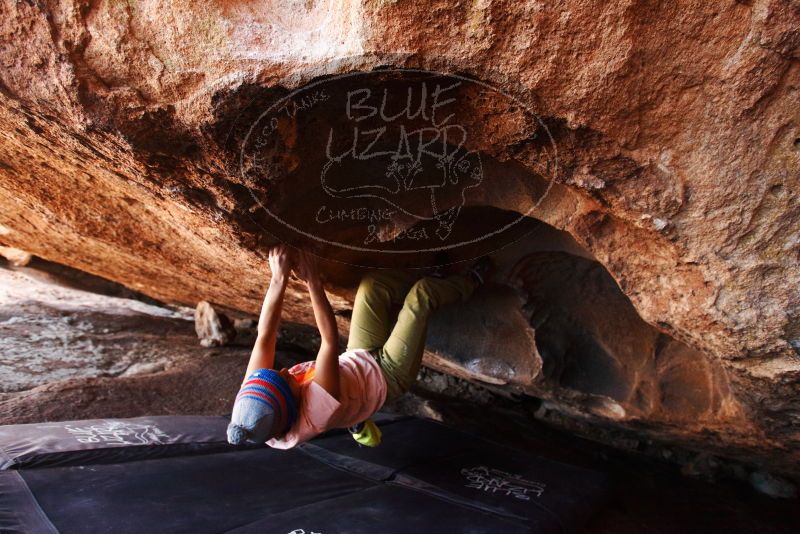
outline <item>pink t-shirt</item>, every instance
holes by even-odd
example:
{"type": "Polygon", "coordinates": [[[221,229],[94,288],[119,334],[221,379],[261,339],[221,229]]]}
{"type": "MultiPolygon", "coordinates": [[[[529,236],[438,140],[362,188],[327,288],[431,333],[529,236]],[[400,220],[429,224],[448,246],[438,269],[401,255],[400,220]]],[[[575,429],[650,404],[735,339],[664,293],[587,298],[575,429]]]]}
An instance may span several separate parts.
{"type": "Polygon", "coordinates": [[[376,360],[366,350],[354,349],[339,355],[340,397],[338,401],[312,379],[314,362],[306,362],[293,366],[289,371],[300,383],[301,387],[297,418],[288,432],[280,438],[271,439],[267,443],[271,448],[288,449],[306,441],[331,428],[345,428],[364,421],[380,409],[385,401],[387,393],[386,381],[376,360]]]}

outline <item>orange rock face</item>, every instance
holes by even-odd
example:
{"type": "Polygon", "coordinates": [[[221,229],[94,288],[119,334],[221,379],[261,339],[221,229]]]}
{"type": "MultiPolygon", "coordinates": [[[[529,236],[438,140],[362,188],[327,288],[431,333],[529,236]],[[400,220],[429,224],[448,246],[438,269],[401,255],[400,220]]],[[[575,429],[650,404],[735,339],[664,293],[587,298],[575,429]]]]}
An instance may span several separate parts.
{"type": "MultiPolygon", "coordinates": [[[[310,241],[329,262],[325,270],[344,308],[361,271],[346,264],[425,266],[437,262],[436,245],[466,243],[449,251],[452,262],[500,249],[504,281],[520,290],[520,305],[506,304],[527,320],[539,351],[562,356],[553,360],[531,350],[530,380],[506,381],[555,400],[615,424],[642,423],[642,431],[755,456],[785,467],[800,460],[797,393],[800,389],[800,298],[798,180],[800,173],[800,10],[790,1],[683,2],[657,8],[644,3],[574,1],[551,5],[532,2],[289,2],[4,2],[0,24],[0,243],[115,280],[158,299],[192,305],[201,300],[252,313],[258,309],[267,277],[265,250],[278,239],[310,241]],[[575,259],[530,257],[543,251],[514,233],[531,222],[567,233],[575,243],[548,249],[601,263],[609,280],[575,259]],[[605,354],[614,365],[592,367],[578,345],[562,347],[565,333],[580,326],[592,343],[584,354],[605,354]],[[542,280],[568,285],[591,297],[583,309],[568,292],[553,295],[542,280]],[[518,215],[524,224],[479,241],[518,215]],[[401,114],[405,102],[421,106],[425,87],[426,112],[401,114]],[[567,311],[560,318],[541,321],[548,307],[567,311]],[[380,189],[381,194],[359,204],[352,196],[380,189]],[[785,451],[780,459],[763,451],[775,447],[785,451]],[[431,159],[420,171],[409,162],[431,159]],[[432,147],[446,134],[440,153],[432,147]]],[[[290,291],[287,310],[296,321],[312,320],[299,286],[290,291]]],[[[492,374],[491,354],[485,354],[478,375],[492,374]]]]}

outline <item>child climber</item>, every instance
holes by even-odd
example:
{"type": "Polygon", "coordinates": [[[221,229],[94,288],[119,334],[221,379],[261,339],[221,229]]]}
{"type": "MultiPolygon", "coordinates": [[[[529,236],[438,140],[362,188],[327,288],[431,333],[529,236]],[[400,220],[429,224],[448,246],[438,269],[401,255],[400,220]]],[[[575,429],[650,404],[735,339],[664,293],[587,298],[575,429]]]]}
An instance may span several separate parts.
{"type": "MultiPolygon", "coordinates": [[[[353,309],[347,352],[338,353],[338,332],[333,312],[320,279],[315,258],[307,253],[290,254],[285,245],[277,245],[269,251],[269,263],[272,275],[260,315],[257,337],[241,388],[237,396],[228,428],[228,441],[233,444],[247,442],[265,442],[273,448],[287,449],[306,441],[331,428],[348,428],[360,425],[381,408],[385,402],[401,395],[413,385],[421,363],[429,316],[439,306],[468,299],[476,287],[484,282],[493,265],[487,257],[478,261],[467,274],[417,279],[411,274],[396,270],[377,271],[364,277],[358,289],[353,309]],[[292,270],[307,286],[317,326],[321,335],[321,344],[316,360],[298,364],[289,369],[274,370],[275,349],[285,290],[292,270]],[[395,323],[391,324],[392,305],[403,305],[395,323]]],[[[367,436],[365,444],[374,444],[374,437],[367,436]]],[[[367,434],[374,431],[374,427],[358,431],[367,434]]]]}

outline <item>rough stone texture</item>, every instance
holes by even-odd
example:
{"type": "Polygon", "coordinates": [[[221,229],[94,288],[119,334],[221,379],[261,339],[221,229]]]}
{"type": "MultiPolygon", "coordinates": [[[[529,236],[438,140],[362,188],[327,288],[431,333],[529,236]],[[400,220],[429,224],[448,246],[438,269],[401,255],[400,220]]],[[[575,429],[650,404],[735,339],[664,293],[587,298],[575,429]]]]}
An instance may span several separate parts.
{"type": "Polygon", "coordinates": [[[0,267],[0,393],[14,393],[59,380],[103,376],[115,377],[126,373],[133,374],[137,365],[141,371],[143,365],[164,367],[199,352],[188,315],[128,299],[105,296],[49,283],[31,276],[32,269],[8,270],[0,267]]]}
{"type": "MultiPolygon", "coordinates": [[[[253,198],[234,168],[241,136],[236,119],[256,112],[248,102],[269,102],[322,76],[392,66],[462,74],[500,89],[543,118],[558,147],[557,183],[532,216],[570,235],[576,244],[550,249],[596,260],[604,267],[560,255],[524,259],[515,244],[503,265],[527,306],[544,367],[537,389],[591,417],[637,426],[642,432],[750,456],[787,471],[800,464],[800,338],[798,177],[800,172],[799,6],[789,1],[647,3],[572,1],[554,5],[531,2],[354,2],[335,0],[306,3],[201,1],[197,2],[3,1],[0,23],[0,243],[121,282],[154,298],[192,305],[203,299],[234,309],[256,312],[266,283],[265,249],[274,239],[254,223],[253,198]],[[540,275],[572,288],[559,295],[535,283],[540,275]],[[564,310],[561,317],[540,324],[535,306],[564,310]],[[588,292],[592,306],[555,304],[588,292]],[[585,346],[562,346],[575,329],[585,346]],[[613,346],[596,346],[611,337],[613,346]]],[[[536,158],[543,146],[509,102],[461,92],[467,103],[462,118],[476,133],[469,149],[481,153],[483,166],[510,175],[507,187],[473,201],[474,215],[498,218],[482,207],[522,213],[543,185],[536,158]]],[[[333,305],[342,310],[360,272],[331,262],[324,271],[341,296],[333,305]]],[[[285,307],[294,321],[312,320],[298,285],[293,285],[285,307]]],[[[302,179],[295,199],[271,198],[276,210],[305,212],[302,179]]],[[[306,154],[290,144],[292,132],[281,132],[287,158],[276,165],[286,171],[306,154]]]]}
{"type": "Polygon", "coordinates": [[[538,353],[533,330],[521,308],[521,298],[510,287],[494,284],[481,288],[468,302],[450,305],[442,308],[433,316],[428,329],[427,347],[441,368],[457,376],[492,384],[530,386],[540,376],[542,361],[538,353]]]}

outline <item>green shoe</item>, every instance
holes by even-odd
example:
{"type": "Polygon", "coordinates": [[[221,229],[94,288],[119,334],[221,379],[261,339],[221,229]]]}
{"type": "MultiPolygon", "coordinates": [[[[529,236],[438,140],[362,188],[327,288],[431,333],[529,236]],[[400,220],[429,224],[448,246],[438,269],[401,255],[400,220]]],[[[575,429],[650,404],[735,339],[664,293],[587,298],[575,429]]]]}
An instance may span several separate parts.
{"type": "Polygon", "coordinates": [[[371,447],[375,447],[379,445],[381,441],[382,433],[376,424],[369,419],[348,429],[355,441],[364,446],[371,447]]]}

